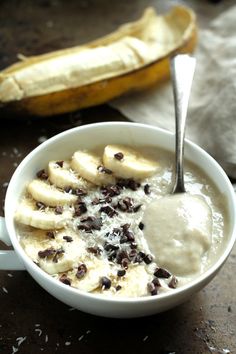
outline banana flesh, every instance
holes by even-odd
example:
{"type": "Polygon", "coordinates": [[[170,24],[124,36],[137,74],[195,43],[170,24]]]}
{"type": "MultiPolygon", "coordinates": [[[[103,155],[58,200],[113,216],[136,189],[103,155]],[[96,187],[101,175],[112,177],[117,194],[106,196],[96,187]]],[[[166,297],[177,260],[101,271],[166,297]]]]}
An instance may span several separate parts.
{"type": "Polygon", "coordinates": [[[96,185],[103,185],[112,184],[116,181],[112,174],[107,173],[105,172],[99,171],[99,167],[102,167],[103,163],[102,164],[102,159],[98,156],[94,154],[86,152],[80,151],[76,151],[72,157],[71,167],[76,171],[77,171],[79,175],[90,182],[95,184],[96,185]]]}
{"type": "Polygon", "coordinates": [[[158,165],[156,161],[153,161],[149,159],[144,158],[140,153],[135,150],[131,148],[118,145],[109,145],[104,148],[103,160],[104,166],[112,170],[117,177],[128,178],[142,179],[151,176],[158,171],[158,165]],[[116,154],[121,154],[122,158],[120,159],[115,158],[116,154]]]}
{"type": "Polygon", "coordinates": [[[34,204],[29,200],[24,200],[19,205],[15,214],[15,221],[23,224],[33,226],[33,227],[45,230],[56,229],[61,229],[67,224],[68,214],[56,215],[53,211],[39,210],[35,209],[34,204]]]}
{"type": "Polygon", "coordinates": [[[51,183],[57,187],[58,187],[63,189],[67,187],[78,188],[86,188],[88,187],[88,183],[83,179],[76,175],[76,173],[71,169],[70,162],[68,161],[63,161],[63,166],[59,166],[56,161],[50,161],[48,165],[48,169],[49,179],[51,183]]]}
{"type": "Polygon", "coordinates": [[[17,63],[7,68],[0,73],[0,103],[10,110],[44,116],[73,111],[77,109],[91,106],[105,102],[113,98],[130,91],[144,89],[169,77],[169,57],[176,52],[192,52],[196,43],[196,23],[195,14],[188,8],[177,6],[165,15],[157,15],[153,8],[147,8],[139,20],[122,26],[115,32],[85,45],[27,58],[22,62],[17,63]]]}
{"type": "Polygon", "coordinates": [[[77,199],[78,198],[74,195],[57,190],[54,186],[51,185],[46,182],[36,179],[35,178],[28,186],[28,191],[35,200],[43,203],[49,206],[55,206],[69,205],[75,203],[77,199]]]}

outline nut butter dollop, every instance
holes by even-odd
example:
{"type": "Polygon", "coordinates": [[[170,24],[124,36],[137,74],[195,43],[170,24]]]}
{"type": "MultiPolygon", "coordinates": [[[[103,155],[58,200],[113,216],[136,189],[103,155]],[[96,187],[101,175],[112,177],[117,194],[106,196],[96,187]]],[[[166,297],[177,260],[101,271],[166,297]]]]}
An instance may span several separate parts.
{"type": "Polygon", "coordinates": [[[144,235],[148,243],[150,249],[159,265],[166,268],[175,274],[181,276],[186,276],[195,273],[200,272],[202,257],[206,251],[210,248],[212,236],[212,213],[209,206],[201,196],[181,193],[163,197],[150,203],[145,210],[143,218],[144,228],[144,235]]]}

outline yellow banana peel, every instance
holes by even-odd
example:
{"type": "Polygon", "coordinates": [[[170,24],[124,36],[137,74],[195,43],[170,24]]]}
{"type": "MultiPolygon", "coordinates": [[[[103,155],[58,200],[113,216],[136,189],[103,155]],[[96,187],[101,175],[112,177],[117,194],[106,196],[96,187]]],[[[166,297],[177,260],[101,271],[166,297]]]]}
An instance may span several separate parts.
{"type": "Polygon", "coordinates": [[[169,58],[176,53],[188,53],[194,50],[197,40],[197,34],[196,17],[193,11],[186,7],[176,6],[168,13],[164,15],[157,15],[153,8],[147,8],[141,18],[134,22],[123,25],[114,32],[108,35],[87,44],[36,56],[29,57],[8,67],[0,73],[0,105],[16,113],[27,114],[39,116],[47,116],[69,112],[103,103],[128,92],[142,90],[169,78],[169,58]]]}

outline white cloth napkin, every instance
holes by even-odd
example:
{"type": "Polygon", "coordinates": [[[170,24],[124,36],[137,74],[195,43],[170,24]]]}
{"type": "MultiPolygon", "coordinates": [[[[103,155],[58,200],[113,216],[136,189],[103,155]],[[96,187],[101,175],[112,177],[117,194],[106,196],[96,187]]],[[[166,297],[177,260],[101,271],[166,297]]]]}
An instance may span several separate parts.
{"type": "MultiPolygon", "coordinates": [[[[235,5],[218,16],[217,18],[210,22],[208,27],[199,31],[199,43],[195,55],[197,59],[197,66],[193,84],[189,106],[187,122],[186,137],[198,144],[211,154],[222,166],[229,176],[236,178],[236,7],[235,5]]],[[[175,124],[173,98],[171,83],[167,83],[144,92],[122,97],[111,102],[111,105],[122,112],[125,116],[134,121],[155,125],[169,130],[174,131],[175,124]]]]}

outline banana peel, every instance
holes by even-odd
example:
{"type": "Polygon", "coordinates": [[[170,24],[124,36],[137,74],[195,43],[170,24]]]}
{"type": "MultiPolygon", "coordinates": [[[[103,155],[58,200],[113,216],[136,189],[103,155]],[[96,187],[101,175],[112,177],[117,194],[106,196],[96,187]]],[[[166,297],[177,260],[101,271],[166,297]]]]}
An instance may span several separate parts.
{"type": "Polygon", "coordinates": [[[0,106],[14,113],[42,116],[49,116],[74,111],[79,109],[101,104],[121,95],[133,91],[140,91],[168,79],[170,75],[169,66],[169,58],[177,53],[189,53],[194,50],[197,40],[197,29],[195,13],[187,7],[177,6],[172,8],[166,15],[157,15],[153,8],[147,8],[139,20],[123,25],[114,32],[108,35],[87,44],[36,56],[29,57],[8,67],[0,73],[0,106]]]}

